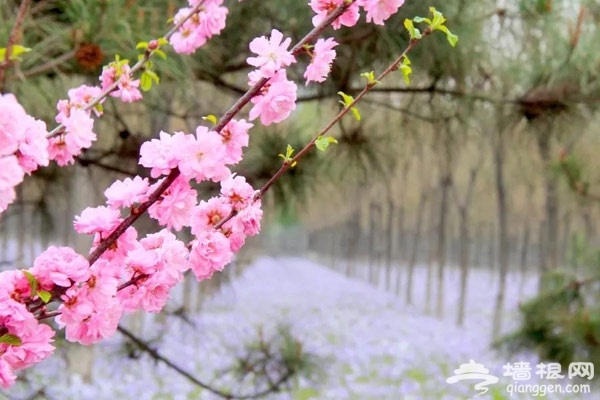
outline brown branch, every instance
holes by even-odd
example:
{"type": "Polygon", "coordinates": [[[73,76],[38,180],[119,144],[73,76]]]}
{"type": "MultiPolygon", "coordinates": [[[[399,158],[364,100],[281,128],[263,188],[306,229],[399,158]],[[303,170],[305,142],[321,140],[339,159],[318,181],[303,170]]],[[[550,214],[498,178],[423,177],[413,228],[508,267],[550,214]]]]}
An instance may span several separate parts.
{"type": "Polygon", "coordinates": [[[14,45],[16,45],[19,40],[19,36],[21,35],[21,28],[31,1],[32,0],[22,0],[19,8],[15,22],[9,36],[4,59],[0,64],[0,93],[4,92],[3,91],[6,79],[6,71],[8,67],[12,64],[11,57],[14,45]]]}
{"type": "Polygon", "coordinates": [[[244,395],[240,394],[236,394],[215,388],[195,377],[180,367],[151,347],[144,341],[122,326],[120,324],[117,329],[122,334],[139,347],[143,351],[149,354],[155,360],[163,363],[187,379],[195,385],[200,387],[224,399],[231,400],[247,400],[260,398],[272,393],[279,391],[282,385],[288,381],[294,374],[293,370],[288,370],[275,381],[270,382],[269,387],[255,393],[244,395]]]}

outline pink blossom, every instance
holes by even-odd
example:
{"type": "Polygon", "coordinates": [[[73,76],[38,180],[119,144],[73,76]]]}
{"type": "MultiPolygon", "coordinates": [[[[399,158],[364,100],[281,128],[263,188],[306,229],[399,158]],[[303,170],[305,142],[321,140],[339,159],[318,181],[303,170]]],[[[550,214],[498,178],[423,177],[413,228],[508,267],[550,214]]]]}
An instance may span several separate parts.
{"type": "MultiPolygon", "coordinates": [[[[179,176],[163,194],[160,200],[153,204],[148,211],[150,217],[155,219],[162,225],[179,231],[183,226],[189,226],[191,213],[197,202],[197,192],[191,188],[188,182],[184,177],[179,176]]],[[[153,190],[161,181],[149,189],[153,190]]]]}
{"type": "Polygon", "coordinates": [[[36,120],[28,115],[22,120],[24,127],[24,135],[18,147],[16,155],[20,165],[23,169],[25,173],[30,174],[40,166],[47,166],[49,162],[48,145],[46,125],[43,121],[36,120]]]}
{"type": "Polygon", "coordinates": [[[221,182],[221,194],[234,209],[239,210],[248,206],[253,199],[257,191],[249,184],[246,181],[245,177],[241,176],[231,175],[229,178],[221,182]]]}
{"type": "MultiPolygon", "coordinates": [[[[312,20],[314,26],[317,26],[325,20],[330,13],[340,6],[344,4],[345,0],[311,0],[309,4],[312,9],[316,14],[312,20]]],[[[339,29],[342,25],[350,27],[355,25],[358,21],[359,17],[359,6],[357,2],[353,2],[345,12],[332,23],[332,27],[335,29],[339,29]]]]}
{"type": "Polygon", "coordinates": [[[3,156],[13,154],[18,148],[19,142],[23,139],[22,118],[26,113],[22,106],[19,103],[14,95],[10,94],[6,94],[4,95],[0,95],[0,156],[3,156]]]}
{"type": "Polygon", "coordinates": [[[248,131],[254,125],[242,119],[238,121],[233,119],[219,132],[226,150],[223,162],[229,165],[238,163],[242,158],[242,148],[248,146],[249,138],[248,131]]]}
{"type": "Polygon", "coordinates": [[[397,12],[399,8],[404,4],[404,0],[361,0],[360,3],[364,8],[366,12],[366,18],[367,22],[372,22],[378,25],[384,25],[384,21],[397,12]]]}
{"type": "Polygon", "coordinates": [[[135,283],[118,292],[117,296],[123,305],[126,312],[132,312],[138,309],[142,309],[149,312],[157,312],[161,310],[168,299],[170,289],[183,280],[183,272],[189,269],[188,259],[188,252],[185,245],[166,229],[140,240],[140,246],[129,254],[126,263],[129,273],[127,280],[134,279],[135,283]]]}
{"type": "Polygon", "coordinates": [[[235,222],[241,224],[243,233],[248,236],[253,236],[258,234],[261,228],[261,221],[263,213],[260,200],[256,200],[249,206],[241,210],[238,215],[234,218],[235,222]]]}
{"type": "Polygon", "coordinates": [[[131,68],[125,60],[111,62],[108,66],[104,66],[100,79],[102,83],[102,90],[106,90],[116,82],[118,82],[116,88],[109,93],[113,97],[119,98],[124,102],[133,102],[141,99],[142,95],[139,89],[140,81],[132,79],[131,68]]]}
{"type": "Polygon", "coordinates": [[[269,40],[264,36],[256,38],[251,41],[249,46],[251,51],[259,56],[255,57],[249,57],[247,60],[248,64],[259,68],[262,77],[267,78],[271,78],[280,68],[288,66],[296,62],[295,57],[287,50],[291,42],[291,37],[282,41],[283,35],[280,31],[273,29],[269,40]]]}
{"type": "Polygon", "coordinates": [[[233,253],[230,246],[229,241],[221,232],[211,231],[203,231],[198,235],[196,240],[193,241],[189,259],[192,271],[199,281],[210,278],[215,271],[221,271],[233,258],[233,253]]]}
{"type": "Polygon", "coordinates": [[[69,287],[74,283],[80,283],[88,279],[90,274],[88,261],[82,256],[78,254],[72,249],[68,247],[59,247],[51,246],[36,258],[30,271],[38,281],[41,287],[45,290],[52,290],[55,285],[65,287],[69,287]]]}
{"type": "Polygon", "coordinates": [[[0,157],[0,189],[7,189],[12,188],[22,182],[24,176],[24,172],[20,165],[16,156],[13,155],[9,156],[0,157]]]}
{"type": "Polygon", "coordinates": [[[122,220],[119,211],[103,206],[99,206],[92,208],[91,207],[84,209],[80,216],[75,217],[74,227],[77,232],[91,234],[98,233],[102,235],[108,235],[119,225],[122,220]]]}
{"type": "MultiPolygon", "coordinates": [[[[287,81],[286,70],[279,70],[273,76],[265,85],[259,94],[253,97],[251,101],[254,105],[249,114],[250,120],[253,120],[259,117],[262,124],[267,126],[273,123],[278,123],[286,119],[296,107],[297,89],[296,84],[288,80],[287,81]]],[[[251,87],[257,82],[260,76],[255,73],[249,73],[251,87]]]]}
{"type": "Polygon", "coordinates": [[[132,179],[128,177],[122,181],[118,180],[113,183],[110,187],[105,190],[104,194],[107,199],[107,203],[111,208],[128,207],[136,203],[141,203],[147,200],[149,194],[148,190],[149,184],[147,178],[142,178],[137,176],[132,179]]]}
{"type": "Polygon", "coordinates": [[[22,344],[16,346],[4,343],[0,343],[0,386],[7,388],[15,382],[16,377],[15,372],[21,369],[26,368],[45,359],[53,353],[54,348],[51,344],[54,331],[48,326],[44,324],[40,324],[34,316],[27,309],[24,304],[19,303],[11,298],[0,297],[0,327],[4,327],[8,333],[17,336],[22,344]]]}
{"type": "Polygon", "coordinates": [[[65,133],[57,137],[51,138],[48,143],[48,148],[49,158],[56,161],[58,165],[62,166],[74,163],[74,157],[79,155],[83,149],[91,147],[92,142],[96,140],[96,135],[93,131],[94,120],[89,116],[89,112],[74,107],[62,121],[65,126],[65,133]]]}
{"type": "Polygon", "coordinates": [[[226,150],[221,137],[216,131],[209,131],[205,126],[199,126],[196,131],[196,136],[190,135],[186,135],[186,140],[178,143],[179,147],[177,151],[179,159],[178,167],[182,175],[188,179],[194,179],[198,182],[209,179],[217,182],[229,176],[230,172],[224,162],[226,150]]]}
{"type": "Polygon", "coordinates": [[[140,149],[140,155],[139,164],[143,166],[151,169],[151,176],[154,178],[167,174],[178,165],[180,159],[178,152],[187,139],[185,134],[181,132],[177,132],[173,135],[161,131],[158,139],[154,139],[144,142],[140,149]]]}
{"type": "Polygon", "coordinates": [[[214,226],[229,216],[232,210],[232,208],[226,198],[220,197],[214,197],[206,201],[201,201],[200,203],[193,211],[190,225],[192,234],[197,236],[200,235],[205,231],[213,229],[214,226]]]}
{"type": "Polygon", "coordinates": [[[331,65],[336,56],[336,51],[332,49],[339,44],[332,38],[326,39],[318,39],[314,46],[311,62],[307,68],[304,76],[307,85],[311,81],[322,82],[326,79],[331,69],[331,65]]]}
{"type": "MultiPolygon", "coordinates": [[[[193,16],[184,22],[182,26],[171,36],[169,40],[174,49],[177,53],[190,54],[205,44],[212,36],[220,33],[225,26],[228,8],[221,6],[222,1],[204,1],[199,11],[193,16]]],[[[191,7],[181,8],[176,14],[174,18],[174,24],[178,24],[189,15],[195,5],[190,2],[191,7]]]]}

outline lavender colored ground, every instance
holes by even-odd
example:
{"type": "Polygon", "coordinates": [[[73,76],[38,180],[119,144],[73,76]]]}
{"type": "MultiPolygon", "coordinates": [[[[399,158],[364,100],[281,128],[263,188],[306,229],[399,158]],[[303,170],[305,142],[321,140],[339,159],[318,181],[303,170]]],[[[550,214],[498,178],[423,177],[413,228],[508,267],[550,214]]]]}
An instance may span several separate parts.
{"type": "MultiPolygon", "coordinates": [[[[472,386],[481,381],[462,381],[452,384],[446,382],[458,367],[472,359],[489,369],[489,374],[499,378],[499,382],[489,386],[490,391],[476,399],[537,399],[533,394],[508,394],[507,385],[515,383],[512,378],[503,376],[503,364],[529,360],[534,372],[537,361],[534,357],[501,355],[489,349],[491,318],[496,284],[485,271],[473,271],[470,280],[466,327],[460,329],[454,326],[456,304],[458,297],[458,271],[448,271],[446,282],[446,309],[449,315],[442,321],[423,315],[426,271],[418,267],[415,277],[416,306],[408,307],[399,298],[359,281],[349,279],[314,262],[298,258],[260,258],[229,286],[205,304],[202,314],[194,318],[195,328],[176,318],[169,318],[168,329],[147,320],[143,333],[150,338],[154,332],[166,329],[160,342],[153,345],[162,353],[190,372],[215,386],[242,392],[251,392],[232,377],[219,373],[233,363],[233,357],[248,339],[256,337],[258,326],[262,327],[267,338],[279,323],[288,323],[296,337],[302,340],[306,350],[319,356],[323,372],[320,383],[298,380],[293,392],[270,395],[267,399],[325,399],[388,400],[470,399],[478,393],[472,386]]],[[[121,336],[117,336],[97,347],[91,383],[85,383],[76,375],[66,376],[64,359],[57,356],[39,366],[29,375],[34,389],[45,385],[49,399],[105,400],[114,399],[218,399],[214,395],[201,391],[164,366],[144,357],[134,361],[123,356],[121,336]]],[[[526,280],[521,297],[520,277],[510,276],[507,300],[507,326],[515,323],[515,308],[519,300],[535,289],[535,279],[526,280]]],[[[593,399],[600,388],[591,387],[592,394],[546,394],[547,399],[593,399]]],[[[538,381],[534,375],[529,384],[560,383],[563,388],[576,381],[538,381]]],[[[10,391],[9,396],[21,399],[27,392],[23,385],[10,391]]]]}

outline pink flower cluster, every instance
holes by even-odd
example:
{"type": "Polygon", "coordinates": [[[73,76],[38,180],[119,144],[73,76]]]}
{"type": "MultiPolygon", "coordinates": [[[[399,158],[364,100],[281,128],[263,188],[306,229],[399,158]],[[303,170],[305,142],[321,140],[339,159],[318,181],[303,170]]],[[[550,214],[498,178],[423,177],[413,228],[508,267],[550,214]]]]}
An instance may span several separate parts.
{"type": "Polygon", "coordinates": [[[260,116],[261,123],[266,126],[280,122],[287,118],[296,107],[297,85],[288,79],[284,68],[297,61],[288,49],[291,42],[290,38],[283,40],[283,34],[274,28],[269,39],[263,36],[252,40],[250,44],[250,50],[258,56],[246,59],[249,64],[258,68],[248,74],[249,80],[249,86],[253,86],[265,78],[270,80],[261,88],[261,92],[250,100],[255,105],[251,110],[249,116],[252,121],[260,116]]]}
{"type": "Polygon", "coordinates": [[[16,199],[15,187],[22,182],[25,174],[30,174],[40,166],[48,165],[49,160],[47,134],[45,123],[28,115],[13,94],[0,95],[0,214],[16,199]]]}
{"type": "Polygon", "coordinates": [[[124,102],[128,103],[137,101],[142,99],[142,95],[139,89],[140,83],[140,79],[132,79],[131,69],[127,60],[116,60],[104,67],[100,79],[102,84],[100,88],[104,91],[117,82],[117,87],[109,93],[112,97],[119,98],[124,102]]]}
{"type": "MultiPolygon", "coordinates": [[[[379,25],[383,25],[385,20],[392,16],[403,4],[405,0],[356,0],[343,14],[334,21],[332,25],[334,29],[338,29],[342,26],[352,27],[358,22],[360,15],[360,7],[363,7],[366,13],[366,18],[367,22],[372,22],[379,25]]],[[[316,14],[313,18],[312,23],[316,26],[323,22],[328,15],[338,7],[344,4],[346,0],[311,0],[309,4],[312,9],[316,14]]]]}
{"type": "Polygon", "coordinates": [[[6,388],[13,384],[16,378],[15,372],[43,360],[53,353],[52,339],[55,332],[47,325],[39,323],[32,309],[44,309],[44,303],[40,295],[42,291],[48,294],[79,284],[87,280],[90,274],[88,261],[69,248],[52,246],[38,256],[32,268],[25,272],[16,270],[4,271],[0,273],[0,337],[11,337],[19,342],[0,341],[0,386],[6,388]]]}
{"type": "MultiPolygon", "coordinates": [[[[248,238],[260,231],[262,214],[260,197],[244,177],[232,173],[229,167],[242,159],[243,148],[248,145],[249,131],[253,124],[243,120],[232,120],[219,131],[198,126],[194,134],[160,132],[159,137],[144,143],[140,150],[139,164],[150,169],[150,178],[134,177],[115,182],[105,190],[106,204],[85,209],[74,219],[74,229],[80,233],[94,235],[92,254],[88,260],[68,247],[51,247],[38,256],[29,270],[0,272],[0,386],[7,388],[15,382],[16,372],[52,355],[54,330],[38,321],[55,315],[59,327],[64,328],[67,340],[90,344],[113,335],[123,314],[137,311],[158,312],[163,308],[173,287],[182,281],[185,272],[191,270],[198,280],[207,279],[227,265],[248,238]],[[124,221],[122,211],[127,208],[133,214],[141,212],[151,198],[148,214],[164,228],[139,239],[137,230],[124,221]],[[220,194],[207,200],[201,200],[192,185],[204,182],[211,181],[220,184],[220,194]],[[185,227],[195,236],[187,245],[173,233],[185,227]],[[160,195],[157,191],[175,171],[180,173],[160,195]],[[115,241],[107,242],[116,232],[120,233],[115,241]],[[58,307],[48,308],[49,303],[58,303],[58,307]]],[[[101,87],[81,86],[68,92],[68,100],[58,101],[56,121],[65,129],[48,139],[45,123],[31,118],[12,95],[0,95],[0,213],[15,199],[14,187],[39,166],[54,160],[61,166],[69,164],[96,140],[92,115],[102,115],[101,100],[107,93],[128,103],[141,99],[140,81],[133,79],[128,61],[117,59],[102,70],[101,87]]],[[[278,123],[288,117],[296,107],[297,85],[287,78],[286,68],[297,61],[289,48],[291,40],[274,28],[269,38],[262,36],[251,41],[250,50],[255,54],[246,61],[256,69],[248,74],[249,86],[265,83],[251,101],[250,121],[259,118],[262,124],[278,123]]],[[[174,19],[179,28],[169,39],[177,53],[191,53],[224,28],[228,10],[222,5],[224,0],[188,0],[189,7],[179,10],[174,19]],[[195,9],[194,16],[183,21],[195,9]]],[[[333,23],[334,28],[356,25],[361,6],[366,13],[367,22],[381,24],[402,6],[403,0],[356,0],[333,23]]],[[[304,75],[306,82],[322,82],[330,72],[337,44],[332,38],[317,40],[312,48],[306,47],[311,59],[304,75]]],[[[317,25],[346,0],[311,0],[310,5],[316,14],[312,22],[317,25]]]]}
{"type": "Polygon", "coordinates": [[[201,3],[200,7],[197,13],[189,19],[184,22],[181,26],[170,38],[170,43],[177,53],[190,54],[205,44],[211,37],[220,33],[225,27],[228,9],[222,5],[223,0],[188,0],[189,7],[181,8],[174,17],[174,24],[177,25],[191,13],[195,7],[201,3]]]}

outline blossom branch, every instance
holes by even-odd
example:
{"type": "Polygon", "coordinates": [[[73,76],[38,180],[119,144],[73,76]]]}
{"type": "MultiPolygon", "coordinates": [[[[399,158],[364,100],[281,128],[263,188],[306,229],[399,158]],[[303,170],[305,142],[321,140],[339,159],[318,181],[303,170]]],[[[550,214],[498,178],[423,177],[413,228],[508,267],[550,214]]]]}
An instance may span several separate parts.
{"type": "MultiPolygon", "coordinates": [[[[92,252],[88,258],[90,265],[97,261],[104,252],[111,247],[122,234],[151,206],[160,199],[162,195],[176,179],[180,173],[178,169],[173,169],[166,179],[161,184],[150,196],[148,200],[136,208],[135,212],[125,219],[119,225],[108,237],[104,239],[96,249],[92,252]]],[[[269,80],[264,77],[252,87],[227,110],[219,120],[213,129],[219,133],[242,109],[260,90],[269,80]]],[[[293,47],[292,51],[297,52],[301,50],[303,46],[318,36],[356,0],[352,0],[351,2],[347,2],[332,11],[325,20],[311,31],[293,47]]]]}
{"type": "Polygon", "coordinates": [[[180,367],[151,347],[144,341],[122,326],[120,324],[117,329],[122,334],[139,347],[143,351],[149,354],[155,360],[163,363],[184,377],[195,385],[200,387],[224,399],[231,400],[247,400],[261,398],[268,394],[279,391],[283,385],[293,377],[294,371],[288,368],[277,380],[270,382],[269,387],[255,393],[245,395],[235,394],[219,389],[213,387],[195,377],[180,367]]]}
{"type": "Polygon", "coordinates": [[[30,0],[22,0],[18,11],[15,23],[11,31],[6,48],[4,59],[0,64],[0,93],[2,93],[5,84],[6,76],[6,69],[10,66],[11,62],[11,58],[14,44],[17,44],[18,38],[21,32],[21,27],[25,18],[28,9],[31,2],[30,0]]]}
{"type": "MultiPolygon", "coordinates": [[[[102,92],[99,96],[90,101],[83,109],[87,111],[91,110],[103,100],[118,87],[120,80],[116,79],[113,83],[104,90],[102,92]]],[[[198,13],[204,2],[204,0],[198,3],[186,16],[162,37],[163,39],[167,40],[188,20],[198,13]]],[[[133,65],[129,71],[129,77],[133,76],[138,71],[144,67],[154,53],[156,49],[147,48],[144,53],[137,63],[133,65]]],[[[50,131],[47,136],[50,138],[60,135],[65,131],[65,124],[60,124],[50,131]]]]}

